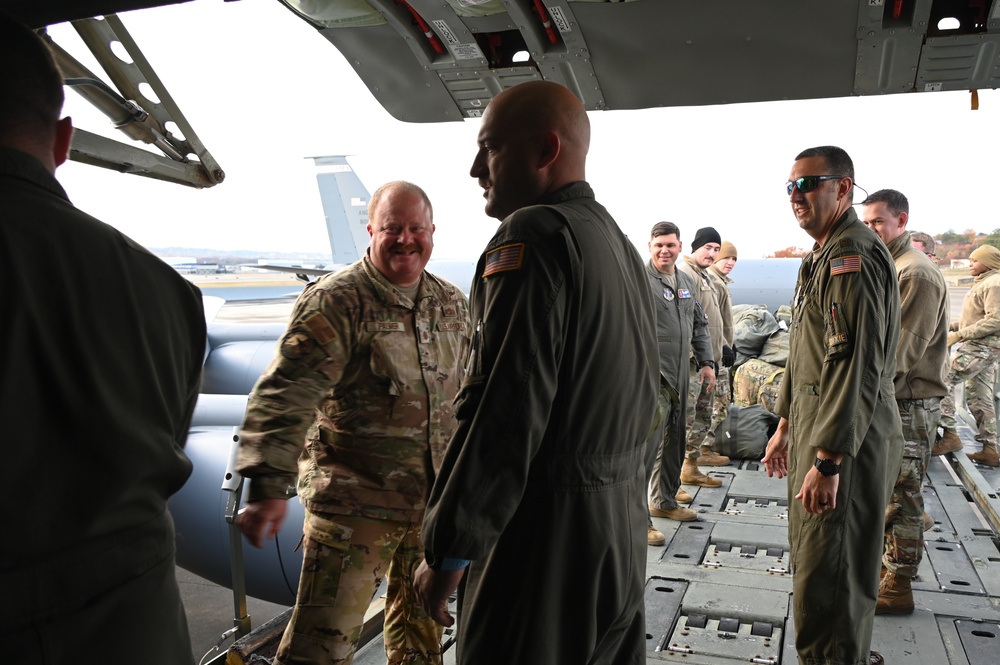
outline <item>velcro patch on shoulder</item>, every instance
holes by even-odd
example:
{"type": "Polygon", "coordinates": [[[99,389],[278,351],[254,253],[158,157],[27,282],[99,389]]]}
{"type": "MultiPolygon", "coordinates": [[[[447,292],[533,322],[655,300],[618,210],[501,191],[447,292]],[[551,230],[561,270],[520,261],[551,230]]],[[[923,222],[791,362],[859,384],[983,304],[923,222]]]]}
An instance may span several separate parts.
{"type": "Polygon", "coordinates": [[[335,338],[335,332],[327,319],[317,311],[303,321],[303,325],[311,332],[317,343],[323,345],[328,343],[335,338]]]}
{"type": "Polygon", "coordinates": [[[523,262],[525,248],[524,243],[516,243],[502,246],[488,252],[486,256],[485,266],[482,277],[484,278],[500,272],[516,270],[520,269],[523,262]]]}
{"type": "Polygon", "coordinates": [[[290,360],[296,360],[305,357],[314,349],[316,345],[313,339],[307,335],[301,332],[288,332],[281,341],[280,349],[282,356],[290,360]]]}
{"type": "Polygon", "coordinates": [[[830,275],[832,276],[849,273],[860,272],[862,268],[860,255],[850,255],[830,259],[830,275]]]}

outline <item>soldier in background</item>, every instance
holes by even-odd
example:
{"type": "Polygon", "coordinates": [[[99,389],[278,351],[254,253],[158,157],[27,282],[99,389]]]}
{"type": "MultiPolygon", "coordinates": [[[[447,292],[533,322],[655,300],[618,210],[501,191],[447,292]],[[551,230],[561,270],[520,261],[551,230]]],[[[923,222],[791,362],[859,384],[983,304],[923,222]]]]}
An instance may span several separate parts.
{"type": "Polygon", "coordinates": [[[884,567],[875,614],[911,614],[915,608],[910,582],[917,574],[923,551],[925,525],[922,486],[941,414],[940,402],[948,392],[945,382],[947,361],[948,293],[944,278],[923,252],[913,247],[906,226],[908,219],[908,200],[897,190],[886,189],[872,193],[861,204],[863,221],[885,244],[894,260],[900,292],[900,333],[896,356],[895,394],[902,425],[904,449],[897,478],[886,510],[884,567]]]}
{"type": "MultiPolygon", "coordinates": [[[[659,222],[653,226],[649,243],[650,259],[646,266],[646,274],[656,302],[656,327],[659,352],[660,406],[664,413],[663,425],[653,434],[647,464],[650,481],[649,516],[681,521],[694,521],[698,517],[694,511],[679,504],[691,504],[692,496],[680,488],[680,474],[684,459],[690,357],[692,353],[701,367],[699,380],[711,385],[716,379],[712,366],[703,362],[712,358],[712,349],[705,316],[693,295],[696,285],[690,276],[676,269],[675,261],[682,251],[679,228],[671,222],[659,222]]],[[[649,522],[648,545],[663,545],[666,537],[649,522]]]]}
{"type": "MultiPolygon", "coordinates": [[[[708,270],[715,260],[721,247],[721,237],[713,227],[704,227],[697,231],[691,245],[691,251],[676,267],[695,281],[695,297],[707,317],[713,352],[712,360],[697,362],[692,354],[689,370],[690,382],[687,410],[687,437],[684,463],[681,472],[681,482],[706,487],[721,487],[721,480],[702,473],[698,465],[721,466],[729,463],[729,458],[718,454],[711,449],[714,436],[711,429],[715,382],[704,381],[701,376],[702,367],[708,362],[717,374],[720,364],[726,359],[732,364],[732,354],[731,347],[728,355],[724,356],[724,320],[718,292],[714,284],[716,280],[708,270]]],[[[730,309],[729,318],[731,331],[731,308],[726,297],[726,307],[730,309]]]]}
{"type": "Polygon", "coordinates": [[[308,286],[298,299],[274,361],[252,391],[241,436],[237,469],[252,479],[246,506],[237,521],[253,545],[261,547],[264,535],[274,538],[284,518],[290,491],[298,472],[298,495],[306,506],[303,565],[296,605],[277,652],[275,664],[351,663],[366,612],[383,576],[388,576],[384,636],[388,663],[441,664],[441,627],[423,612],[414,595],[411,576],[424,557],[420,529],[428,492],[456,426],[453,402],[463,379],[470,332],[467,299],[457,287],[425,271],[433,246],[433,209],[423,189],[401,180],[381,186],[369,200],[370,248],[363,259],[308,286]]]}
{"type": "Polygon", "coordinates": [[[732,314],[731,289],[732,280],[730,275],[737,262],[737,250],[731,242],[723,241],[716,259],[709,269],[720,307],[723,323],[723,341],[722,354],[715,387],[714,403],[710,428],[711,438],[714,442],[716,429],[727,418],[729,405],[732,401],[732,378],[731,369],[735,359],[734,331],[732,314]]]}
{"type": "Polygon", "coordinates": [[[1000,466],[997,443],[997,431],[994,396],[997,361],[1000,355],[1000,250],[989,245],[982,245],[970,254],[970,272],[975,278],[974,284],[965,296],[959,321],[950,323],[947,341],[949,346],[961,343],[951,361],[947,382],[950,390],[942,403],[942,419],[943,436],[935,448],[935,454],[959,451],[964,447],[956,431],[954,387],[964,381],[966,402],[977,423],[976,440],[982,445],[982,449],[967,456],[975,462],[993,467],[1000,466]]]}
{"type": "Polygon", "coordinates": [[[920,232],[911,232],[910,235],[912,247],[923,253],[937,266],[937,258],[935,253],[936,245],[933,237],[926,233],[920,232]]]}

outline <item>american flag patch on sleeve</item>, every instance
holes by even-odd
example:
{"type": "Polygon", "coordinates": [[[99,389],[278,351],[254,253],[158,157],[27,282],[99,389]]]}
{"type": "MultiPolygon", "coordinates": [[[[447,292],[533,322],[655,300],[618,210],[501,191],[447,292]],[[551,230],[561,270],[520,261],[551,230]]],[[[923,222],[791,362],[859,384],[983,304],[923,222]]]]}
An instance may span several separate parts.
{"type": "Polygon", "coordinates": [[[517,270],[521,267],[524,255],[524,242],[499,247],[487,253],[486,258],[485,265],[482,277],[486,277],[499,272],[517,270]]]}
{"type": "Polygon", "coordinates": [[[861,272],[861,258],[858,254],[831,259],[830,264],[830,274],[831,276],[855,272],[861,272]]]}

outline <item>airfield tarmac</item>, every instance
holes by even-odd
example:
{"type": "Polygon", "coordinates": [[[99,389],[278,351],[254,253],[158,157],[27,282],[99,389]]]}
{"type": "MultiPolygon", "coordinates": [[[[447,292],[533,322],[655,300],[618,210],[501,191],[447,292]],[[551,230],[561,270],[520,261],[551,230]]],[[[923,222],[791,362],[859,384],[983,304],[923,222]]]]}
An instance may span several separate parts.
{"type": "MultiPolygon", "coordinates": [[[[234,626],[233,592],[178,567],[176,571],[186,610],[192,641],[192,650],[196,663],[209,661],[219,655],[212,647],[220,643],[221,635],[234,626]]],[[[214,321],[221,322],[269,323],[287,321],[294,302],[293,297],[228,302],[218,313],[214,321]]],[[[257,627],[283,612],[287,606],[248,597],[248,608],[251,618],[252,626],[257,627]]],[[[949,289],[951,310],[950,315],[954,321],[959,316],[963,298],[970,287],[951,285],[949,289]]],[[[676,531],[677,524],[666,520],[657,520],[657,527],[670,535],[676,531]]],[[[665,551],[661,548],[650,548],[651,564],[665,551]]],[[[232,642],[230,638],[221,642],[223,652],[232,642]]],[[[724,471],[724,468],[705,469],[712,471],[724,471]]],[[[373,663],[379,659],[376,653],[373,663]]]]}

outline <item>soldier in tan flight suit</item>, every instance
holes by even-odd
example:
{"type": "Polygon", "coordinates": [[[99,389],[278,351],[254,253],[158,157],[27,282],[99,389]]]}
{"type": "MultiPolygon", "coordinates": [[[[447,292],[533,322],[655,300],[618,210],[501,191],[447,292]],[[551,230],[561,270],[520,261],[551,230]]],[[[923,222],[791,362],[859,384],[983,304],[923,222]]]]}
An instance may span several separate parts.
{"type": "Polygon", "coordinates": [[[713,284],[717,295],[723,322],[722,337],[723,341],[722,354],[718,370],[710,431],[714,442],[716,428],[728,417],[728,408],[732,401],[732,377],[731,368],[735,360],[734,335],[730,287],[734,280],[729,276],[737,262],[737,251],[732,242],[723,241],[715,261],[709,268],[709,272],[714,279],[713,284]]]}
{"type": "Polygon", "coordinates": [[[925,524],[922,485],[941,414],[940,402],[948,391],[945,382],[947,362],[948,293],[944,278],[923,252],[913,247],[906,226],[908,219],[908,201],[901,192],[886,189],[872,193],[861,204],[864,223],[882,239],[894,259],[900,291],[900,335],[896,357],[895,394],[903,429],[904,453],[885,517],[885,551],[882,561],[886,571],[881,580],[876,614],[910,614],[914,609],[911,581],[916,575],[923,553],[925,524]]]}
{"type": "Polygon", "coordinates": [[[787,185],[792,209],[800,225],[816,242],[799,270],[790,331],[790,353],[776,406],[780,421],[763,460],[769,475],[788,476],[790,553],[793,572],[793,610],[796,646],[801,664],[856,665],[884,662],[881,656],[870,651],[882,551],[885,507],[898,470],[902,449],[902,434],[893,385],[899,329],[899,291],[892,259],[882,242],[859,221],[851,203],[855,172],[850,157],[841,148],[826,146],[805,150],[796,157],[787,185]]]}
{"type": "Polygon", "coordinates": [[[432,207],[423,190],[407,182],[391,182],[375,191],[369,203],[371,243],[363,259],[308,286],[298,299],[276,357],[251,394],[243,427],[237,469],[252,479],[247,506],[239,517],[240,528],[258,548],[265,534],[273,537],[284,519],[289,491],[298,472],[298,495],[306,506],[303,565],[295,608],[278,649],[275,664],[346,664],[352,661],[366,611],[383,577],[388,577],[384,636],[388,664],[441,665],[441,628],[420,609],[413,592],[412,573],[423,557],[420,527],[430,487],[456,425],[453,401],[463,378],[470,333],[467,299],[457,287],[425,271],[433,246],[432,207]]]}
{"type": "Polygon", "coordinates": [[[964,298],[960,320],[949,325],[948,346],[960,344],[951,362],[948,380],[949,391],[943,402],[941,423],[944,434],[935,453],[941,454],[962,449],[962,445],[956,431],[954,387],[964,381],[966,402],[975,419],[977,426],[976,440],[982,445],[982,450],[967,455],[975,462],[992,467],[1000,466],[994,396],[994,388],[1000,349],[1000,253],[1000,249],[984,244],[970,254],[970,272],[975,278],[974,284],[964,298]]]}

